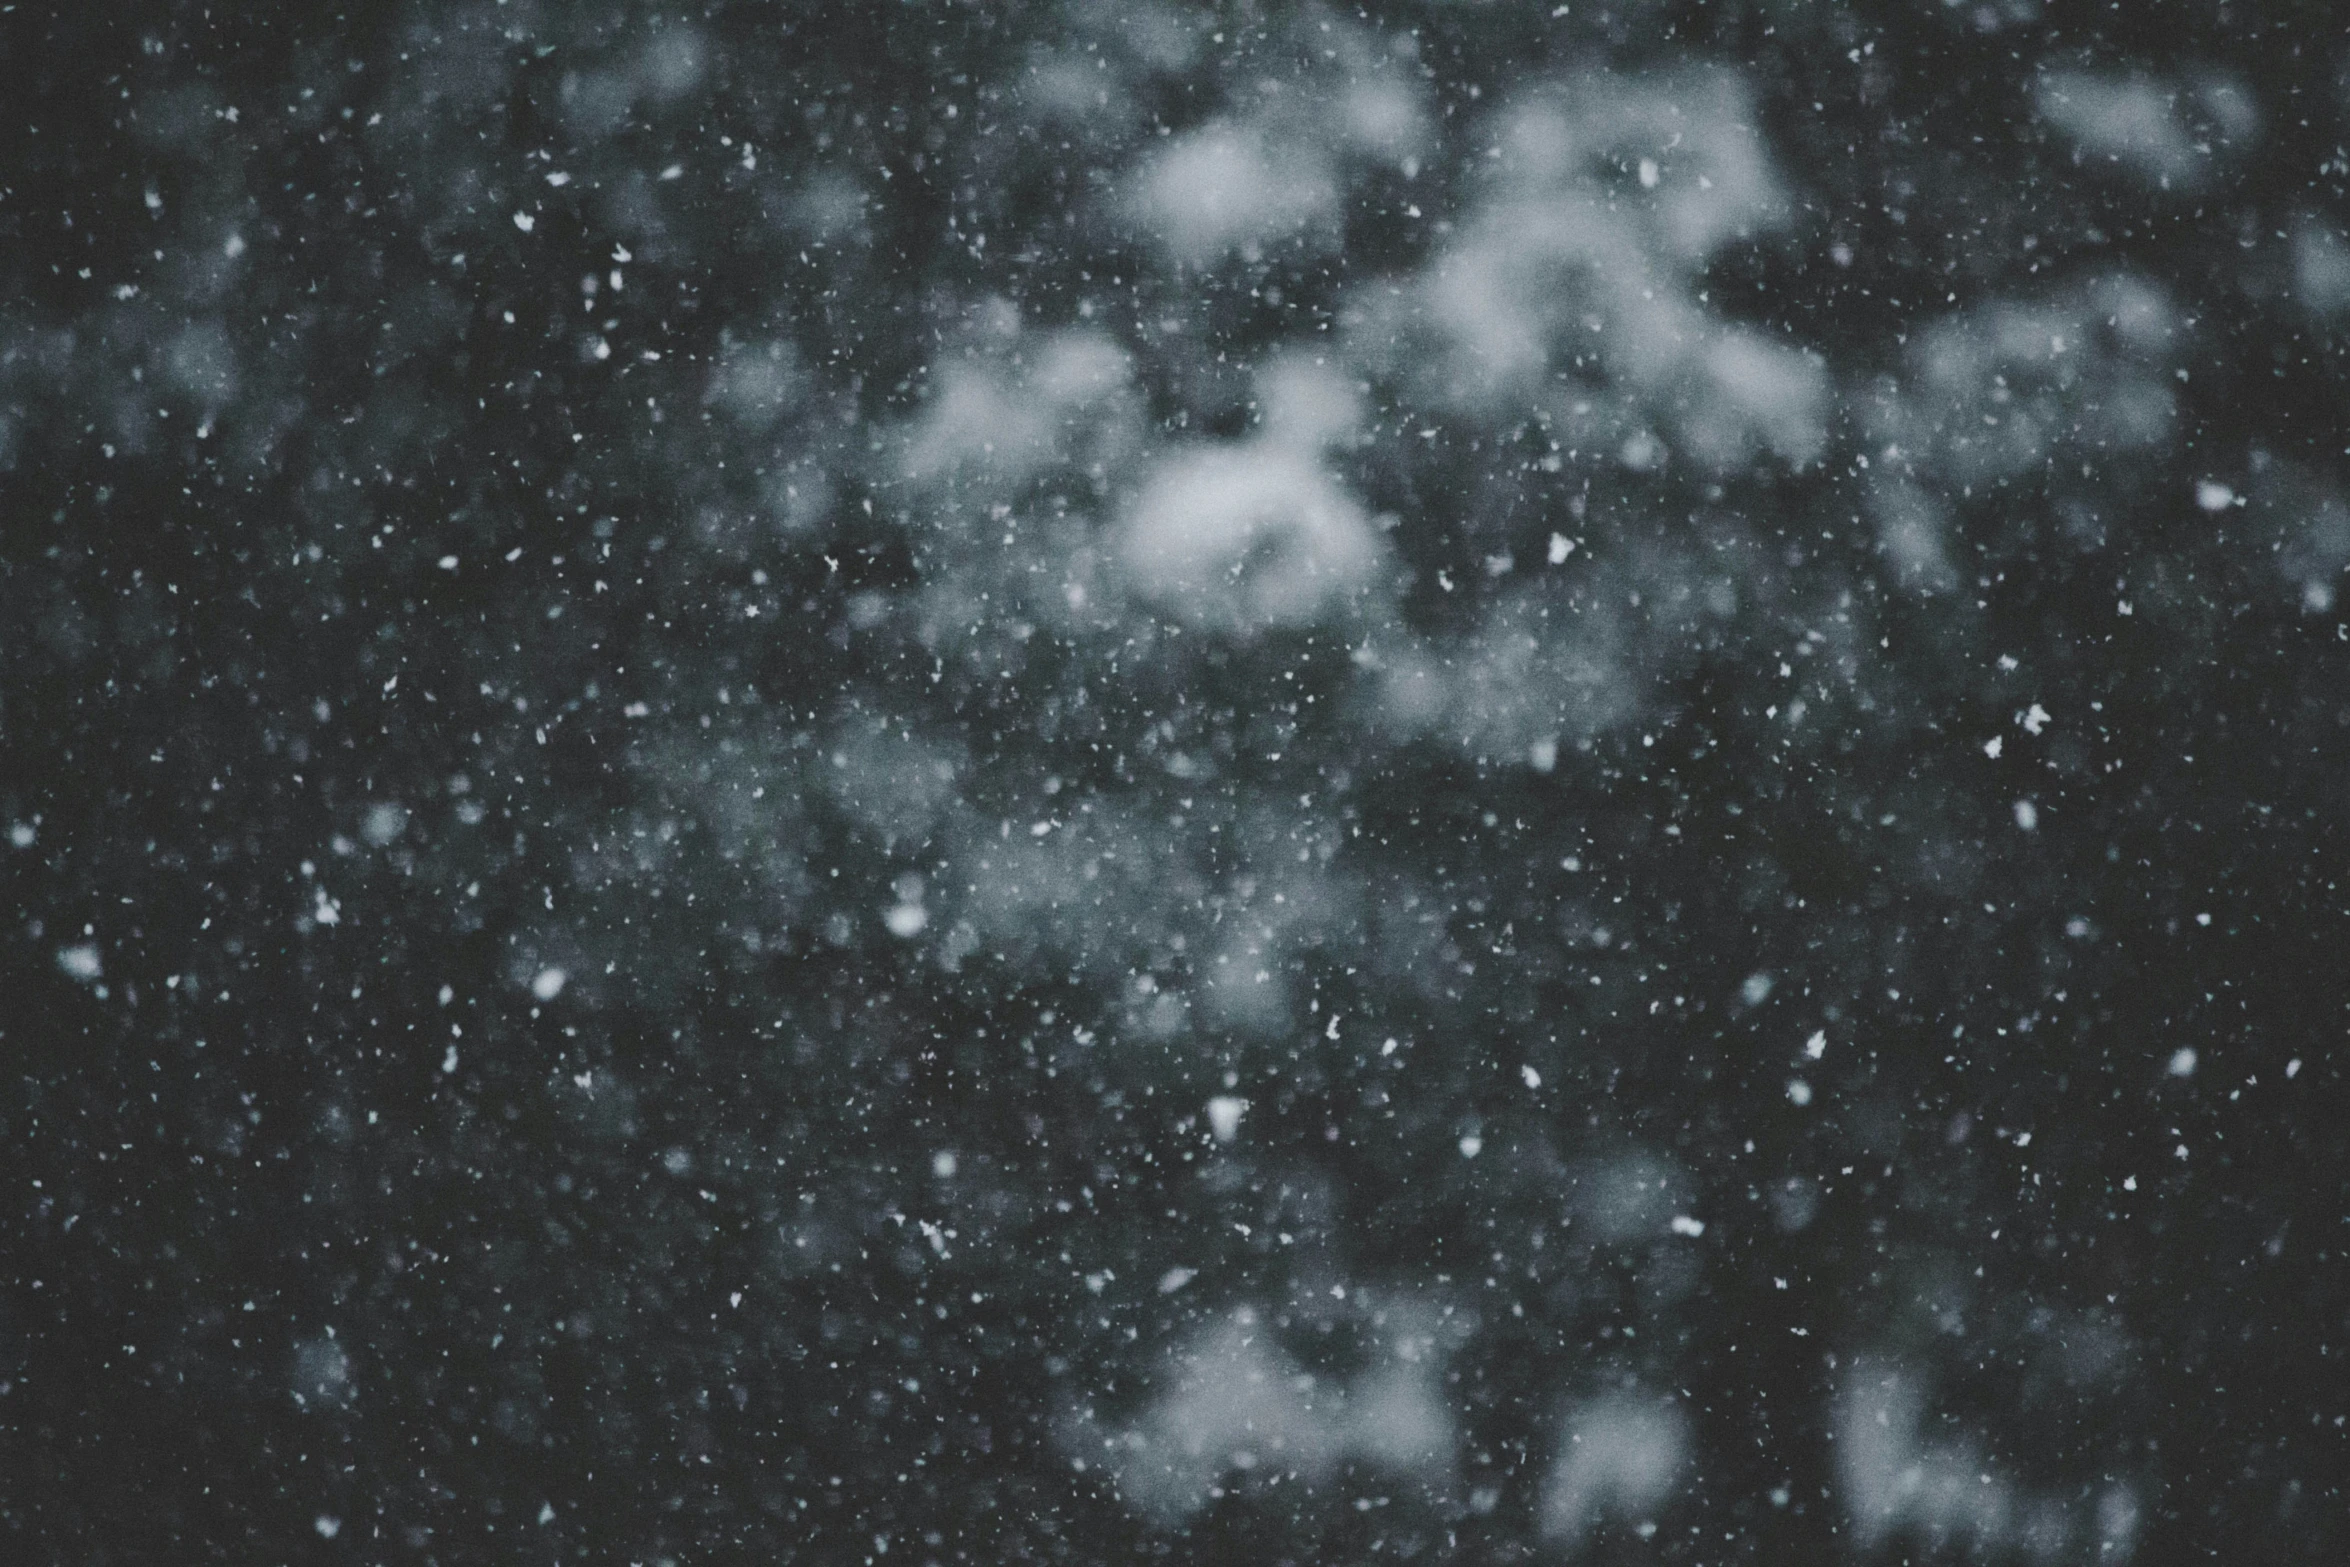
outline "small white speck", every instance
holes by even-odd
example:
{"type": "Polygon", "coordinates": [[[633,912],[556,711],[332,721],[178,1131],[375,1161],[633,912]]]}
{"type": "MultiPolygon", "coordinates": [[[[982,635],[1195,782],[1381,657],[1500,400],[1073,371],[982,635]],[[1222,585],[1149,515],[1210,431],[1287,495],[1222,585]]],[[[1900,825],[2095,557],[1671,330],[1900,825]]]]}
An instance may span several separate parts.
{"type": "Polygon", "coordinates": [[[568,173],[561,171],[551,171],[545,177],[547,182],[551,187],[560,188],[570,183],[571,177],[568,173]]]}
{"type": "Polygon", "coordinates": [[[2037,736],[2051,720],[2051,716],[2039,702],[2033,702],[2020,721],[2029,734],[2037,736]]]}
{"type": "Polygon", "coordinates": [[[1159,1278],[1157,1286],[1159,1293],[1171,1294],[1182,1289],[1197,1276],[1197,1270],[1189,1267],[1178,1266],[1169,1269],[1159,1278]]]}
{"type": "Polygon", "coordinates": [[[1790,1101],[1799,1107],[1808,1106],[1813,1097],[1813,1090],[1806,1081],[1797,1078],[1789,1080],[1786,1086],[1786,1094],[1790,1101]]]}
{"type": "Polygon", "coordinates": [[[1459,1150],[1464,1158],[1474,1159],[1481,1153],[1483,1145],[1482,1137],[1475,1133],[1462,1135],[1459,1141],[1459,1150]]]}
{"type": "Polygon", "coordinates": [[[529,212],[517,211],[513,216],[514,225],[523,233],[530,233],[535,228],[535,218],[529,212]]]}
{"type": "Polygon", "coordinates": [[[1248,1106],[1247,1100],[1235,1096],[1223,1095],[1209,1099],[1206,1109],[1212,1133],[1219,1142],[1229,1143],[1235,1139],[1248,1106]]]}
{"type": "Polygon", "coordinates": [[[1999,736],[1995,736],[1983,743],[1983,752],[1988,758],[1997,759],[2001,755],[2003,750],[2004,738],[1999,736]]]}
{"type": "Polygon", "coordinates": [[[66,974],[78,980],[91,981],[99,978],[103,970],[99,952],[95,945],[83,944],[61,949],[57,955],[58,964],[66,974]]]}
{"type": "Polygon", "coordinates": [[[2027,832],[2035,830],[2038,824],[2038,812],[2034,803],[2028,800],[2017,800],[2013,807],[2013,817],[2018,828],[2027,832]]]}
{"type": "Polygon", "coordinates": [[[1675,1234],[1691,1238],[1701,1237],[1705,1233],[1706,1226],[1703,1222],[1687,1215],[1674,1215],[1670,1221],[1670,1229],[1675,1234]]]}
{"type": "Polygon", "coordinates": [[[1554,565],[1564,563],[1576,547],[1574,541],[1568,539],[1562,534],[1553,532],[1549,540],[1547,558],[1549,563],[1554,565]]]}
{"type": "Polygon", "coordinates": [[[1646,189],[1653,189],[1659,183],[1660,169],[1655,160],[1643,158],[1638,162],[1637,173],[1641,186],[1646,189]]]}
{"type": "Polygon", "coordinates": [[[337,1536],[342,1526],[340,1519],[323,1513],[314,1518],[314,1528],[320,1537],[331,1540],[337,1536]]]}
{"type": "Polygon", "coordinates": [[[2122,1186],[2125,1191],[2135,1191],[2137,1188],[2137,1178],[2133,1175],[2128,1177],[2123,1181],[2122,1186]]]}
{"type": "Polygon", "coordinates": [[[2199,912],[2195,917],[2196,924],[2201,927],[2208,927],[2212,922],[2212,916],[2207,912],[2199,912]]]}
{"type": "Polygon", "coordinates": [[[553,1521],[556,1516],[555,1511],[550,1503],[543,1502],[536,1521],[542,1526],[553,1521]]]}
{"type": "Polygon", "coordinates": [[[1827,1039],[1823,1029],[1813,1032],[1805,1042],[1804,1053],[1807,1058],[1815,1061],[1823,1058],[1827,1045],[1827,1039]]]}
{"type": "Polygon", "coordinates": [[[949,1149],[941,1149],[934,1154],[931,1163],[934,1176],[941,1179],[948,1179],[955,1176],[959,1167],[958,1157],[954,1151],[949,1149]]]}
{"type": "Polygon", "coordinates": [[[1521,1066],[1521,1075],[1526,1087],[1531,1090],[1540,1089],[1542,1081],[1540,1074],[1531,1064],[1521,1066]]]}
{"type": "Polygon", "coordinates": [[[542,1002],[551,1002],[561,994],[568,981],[568,974],[563,968],[550,966],[541,970],[532,980],[530,986],[533,995],[542,1002]]]}
{"type": "Polygon", "coordinates": [[[459,1057],[458,1047],[452,1044],[447,1047],[440,1069],[444,1075],[452,1074],[457,1070],[459,1057]]]}
{"type": "Polygon", "coordinates": [[[14,847],[21,849],[31,847],[36,840],[36,830],[32,824],[20,821],[12,824],[9,829],[9,840],[14,847]]]}
{"type": "Polygon", "coordinates": [[[2191,1077],[2197,1069],[2198,1061],[2197,1052],[2191,1047],[2182,1047],[2174,1052],[2168,1061],[2168,1075],[2181,1078],[2191,1077]]]}
{"type": "Polygon", "coordinates": [[[2285,1074],[2288,1080],[2296,1078],[2303,1064],[2300,1058],[2294,1058],[2289,1060],[2285,1069],[2285,1074]]]}
{"type": "Polygon", "coordinates": [[[437,563],[439,569],[452,572],[457,571],[459,564],[459,558],[453,554],[441,556],[437,563]]]}
{"type": "Polygon", "coordinates": [[[2199,508],[2206,512],[2215,513],[2225,510],[2237,502],[2236,493],[2228,486],[2213,480],[2206,479],[2198,482],[2196,488],[2196,500],[2199,508]]]}

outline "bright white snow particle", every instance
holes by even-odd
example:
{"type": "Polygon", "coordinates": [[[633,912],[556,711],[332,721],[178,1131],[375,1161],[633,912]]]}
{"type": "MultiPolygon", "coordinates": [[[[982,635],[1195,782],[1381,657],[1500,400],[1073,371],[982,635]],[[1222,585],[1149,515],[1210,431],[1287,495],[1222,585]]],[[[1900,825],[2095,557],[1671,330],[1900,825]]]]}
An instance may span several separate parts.
{"type": "Polygon", "coordinates": [[[2028,800],[2020,800],[2014,803],[2013,812],[2016,825],[2025,832],[2037,829],[2038,815],[2035,804],[2028,800]]]}
{"type": "Polygon", "coordinates": [[[2197,1069],[2198,1059],[2197,1052],[2191,1047],[2183,1047],[2173,1052],[2168,1064],[2169,1075],[2181,1078],[2191,1077],[2197,1069]]]}
{"type": "Polygon", "coordinates": [[[1827,1043],[1824,1030],[1815,1030],[1804,1044],[1804,1054],[1808,1059],[1817,1060],[1823,1058],[1827,1043]]]}
{"type": "Polygon", "coordinates": [[[513,222],[518,229],[525,233],[531,232],[535,226],[535,218],[527,212],[517,211],[513,216],[513,222]]]}
{"type": "Polygon", "coordinates": [[[95,945],[84,944],[61,949],[57,955],[57,960],[63,972],[76,979],[88,981],[97,979],[102,971],[100,956],[95,945]]]}
{"type": "Polygon", "coordinates": [[[1707,1226],[1701,1221],[1687,1215],[1676,1215],[1671,1218],[1669,1227],[1674,1234],[1694,1238],[1701,1237],[1707,1226]]]}
{"type": "Polygon", "coordinates": [[[2039,702],[2034,702],[2020,721],[2022,725],[2030,734],[2037,736],[2050,721],[2052,717],[2039,702]]]}
{"type": "Polygon", "coordinates": [[[326,1514],[319,1514],[314,1521],[316,1531],[322,1538],[331,1540],[337,1536],[342,1525],[340,1519],[326,1514]]]}
{"type": "Polygon", "coordinates": [[[1475,1159],[1482,1150],[1483,1144],[1481,1136],[1475,1133],[1464,1134],[1459,1141],[1459,1150],[1464,1158],[1475,1159]]]}
{"type": "Polygon", "coordinates": [[[1983,748],[1984,753],[1988,758],[1996,759],[2001,755],[2003,748],[2003,737],[1995,736],[1984,743],[1983,748]]]}
{"type": "Polygon", "coordinates": [[[537,999],[543,1002],[551,1002],[561,994],[568,981],[568,973],[560,967],[550,966],[541,970],[531,982],[530,988],[537,999]]]}
{"type": "Polygon", "coordinates": [[[1224,1095],[1211,1098],[1206,1107],[1211,1129],[1218,1142],[1230,1142],[1234,1140],[1247,1107],[1247,1100],[1234,1096],[1224,1095]]]}
{"type": "Polygon", "coordinates": [[[2206,478],[2198,482],[2196,488],[2196,502],[2203,511],[2215,513],[2222,511],[2234,504],[2236,500],[2235,492],[2227,485],[2206,478]]]}
{"type": "Polygon", "coordinates": [[[931,1162],[934,1176],[941,1179],[952,1178],[957,1172],[959,1164],[955,1151],[943,1149],[935,1153],[931,1162]]]}
{"type": "Polygon", "coordinates": [[[884,912],[883,921],[890,933],[902,939],[912,939],[927,926],[928,916],[922,904],[909,901],[896,904],[884,912]]]}
{"type": "Polygon", "coordinates": [[[1539,1089],[1542,1081],[1540,1074],[1534,1067],[1529,1064],[1521,1066],[1521,1075],[1528,1089],[1539,1089]]]}
{"type": "Polygon", "coordinates": [[[1798,1107],[1808,1106],[1813,1096],[1813,1091],[1808,1083],[1799,1078],[1789,1080],[1786,1086],[1787,1097],[1798,1107]]]}

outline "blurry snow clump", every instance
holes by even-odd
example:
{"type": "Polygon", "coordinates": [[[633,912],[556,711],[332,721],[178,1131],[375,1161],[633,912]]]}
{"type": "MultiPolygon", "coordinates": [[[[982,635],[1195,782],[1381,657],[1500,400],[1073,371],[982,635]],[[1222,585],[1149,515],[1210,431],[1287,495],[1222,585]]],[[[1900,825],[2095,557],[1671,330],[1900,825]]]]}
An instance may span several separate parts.
{"type": "Polygon", "coordinates": [[[2257,139],[2261,115],[2244,87],[2223,77],[2210,76],[2189,88],[2135,74],[2062,69],[2042,76],[2035,97],[2036,112],[2068,138],[2082,158],[2111,165],[2140,182],[2160,190],[2186,192],[2199,188],[2214,170],[2216,159],[2257,139]]]}
{"type": "Polygon", "coordinates": [[[1010,498],[1019,487],[1056,462],[1077,457],[1087,432],[1115,425],[1130,372],[1127,354],[1109,336],[1083,329],[1022,335],[1017,316],[1002,306],[995,336],[1010,340],[997,354],[973,353],[941,364],[930,400],[904,434],[902,477],[921,485],[942,484],[959,479],[990,484],[989,494],[1010,498]]]}
{"type": "Polygon", "coordinates": [[[1676,1404],[1631,1393],[1621,1392],[1575,1406],[1565,1423],[1565,1441],[1543,1493],[1540,1524],[1546,1536],[1575,1545],[1606,1519],[1641,1523],[1670,1496],[1688,1455],[1688,1419],[1676,1404]]]}
{"type": "Polygon", "coordinates": [[[1320,449],[1352,424],[1351,394],[1333,370],[1285,360],[1262,376],[1264,426],[1253,439],[1183,449],[1166,459],[1146,481],[1125,517],[1120,553],[1134,591],[1193,626],[1240,635],[1313,625],[1337,615],[1368,591],[1379,577],[1384,552],[1367,515],[1320,463],[1320,449]]]}
{"type": "Polygon", "coordinates": [[[2140,1509],[2128,1484],[2111,1480],[2087,1506],[2089,1492],[2028,1491],[1986,1456],[1980,1443],[1964,1438],[1936,1441],[1922,1434],[1926,1396],[1921,1380],[1891,1362],[1864,1355],[1852,1364],[1838,1399],[1835,1440],[1841,1496],[1864,1551],[1892,1538],[1915,1538],[1937,1553],[1955,1548],[1989,1557],[2020,1549],[2041,1560],[2079,1559],[2108,1563],[2126,1563],[2134,1547],[2140,1509]]]}
{"type": "Polygon", "coordinates": [[[1271,1341],[1265,1322],[1245,1307],[1176,1356],[1173,1382],[1131,1428],[1104,1438],[1089,1412],[1072,1421],[1067,1434],[1079,1452],[1102,1451],[1126,1501],[1161,1525],[1178,1525],[1231,1488],[1299,1479],[1311,1487],[1350,1461],[1370,1462],[1400,1477],[1419,1477],[1439,1494],[1450,1488],[1455,1437],[1452,1418],[1435,1384],[1429,1337],[1406,1332],[1392,1338],[1389,1359],[1348,1383],[1313,1375],[1271,1341]]]}
{"type": "Polygon", "coordinates": [[[1736,75],[1708,69],[1656,76],[1587,75],[1530,93],[1498,114],[1492,167],[1472,211],[1411,291],[1364,290],[1362,340],[1389,345],[1393,370],[1425,383],[1424,394],[1465,411],[1497,412],[1533,401],[1583,444],[1621,444],[1631,467],[1648,468],[1659,459],[1650,423],[1670,424],[1691,456],[1708,469],[1725,472],[1766,452],[1798,466],[1817,460],[1826,439],[1827,379],[1817,356],[1721,318],[1699,296],[1699,276],[1722,247],[1784,224],[1789,205],[1754,122],[1751,93],[1736,75]]]}

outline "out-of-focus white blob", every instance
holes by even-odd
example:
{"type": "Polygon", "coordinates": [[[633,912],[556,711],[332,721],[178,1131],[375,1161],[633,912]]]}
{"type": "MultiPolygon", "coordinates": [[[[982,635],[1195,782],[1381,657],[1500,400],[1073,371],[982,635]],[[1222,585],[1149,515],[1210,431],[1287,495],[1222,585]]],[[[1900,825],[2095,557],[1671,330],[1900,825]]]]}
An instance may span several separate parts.
{"type": "Polygon", "coordinates": [[[1836,1418],[1836,1454],[1845,1502],[1862,1550],[1891,1535],[1917,1529],[1937,1546],[1962,1538],[1983,1552],[1996,1548],[2014,1508],[2010,1485],[1990,1472],[1975,1449],[1954,1443],[1928,1444],[1919,1434],[1925,1395],[1917,1379],[1891,1363],[1864,1357],[1854,1363],[1839,1395],[1836,1418]]]}
{"type": "Polygon", "coordinates": [[[1826,441],[1827,378],[1818,357],[1722,321],[1699,298],[1699,272],[1715,251],[1783,222],[1789,204],[1764,152],[1748,88],[1728,72],[1697,71],[1650,77],[1594,75],[1524,97],[1498,116],[1489,186],[1455,237],[1435,256],[1418,289],[1392,305],[1363,301],[1370,333],[1403,342],[1433,333],[1435,352],[1402,367],[1445,401],[1488,412],[1530,396],[1560,397],[1553,426],[1577,443],[1612,447],[1636,471],[1659,467],[1668,451],[1649,425],[1668,417],[1675,427],[1671,444],[1707,470],[1726,471],[1767,452],[1799,467],[1817,459],[1826,441]],[[1553,370],[1574,370],[1564,396],[1545,386],[1553,370]]]}
{"type": "Polygon", "coordinates": [[[2279,546],[2274,553],[2279,572],[2294,591],[2305,613],[2322,614],[2334,609],[2340,577],[2350,565],[2350,506],[2329,478],[2321,473],[2271,459],[2255,471],[2249,500],[2256,516],[2276,530],[2279,546]]]}
{"type": "Polygon", "coordinates": [[[1119,413],[1130,373],[1128,357],[1107,336],[1088,330],[1072,330],[1019,340],[1016,316],[997,335],[1014,337],[1010,350],[951,361],[938,368],[933,393],[904,435],[903,477],[925,485],[965,478],[984,478],[995,488],[1009,493],[1053,462],[1073,456],[1086,430],[1119,413]]]}
{"type": "Polygon", "coordinates": [[[1339,185],[1325,153],[1308,143],[1276,140],[1255,126],[1220,119],[1179,136],[1139,169],[1127,194],[1129,220],[1159,243],[1168,258],[1185,267],[1207,266],[1235,253],[1248,254],[1334,223],[1339,207],[1339,185]]]}
{"type": "Polygon", "coordinates": [[[392,801],[379,801],[369,806],[361,818],[361,835],[372,847],[387,847],[405,832],[409,814],[404,806],[392,801]]]}
{"type": "Polygon", "coordinates": [[[1633,711],[1639,690],[1630,669],[1629,633],[1615,600],[1575,606],[1549,584],[1536,584],[1501,595],[1471,635],[1446,659],[1402,649],[1381,658],[1380,717],[1403,734],[1432,729],[1473,755],[1531,757],[1545,744],[1554,766],[1561,736],[1583,739],[1598,734],[1633,711]]]}
{"type": "MultiPolygon", "coordinates": [[[[2186,337],[2180,313],[2162,289],[2137,276],[2119,272],[2050,291],[2036,298],[1998,300],[1944,317],[1914,335],[1903,373],[1852,391],[1866,435],[1867,505],[1894,580],[1918,592],[1944,592],[1955,586],[1953,519],[1943,496],[1975,494],[2052,467],[2061,479],[2084,462],[2093,468],[2165,441],[2175,426],[2176,376],[2186,337]]],[[[2104,536],[2093,498],[2075,495],[2059,508],[2069,530],[2085,545],[2104,536]]]]}
{"type": "Polygon", "coordinates": [[[1624,1391],[1581,1403],[1571,1408],[1564,1425],[1564,1441],[1541,1497],[1540,1524],[1545,1537],[1575,1548],[1604,1520],[1643,1522],[1670,1497],[1688,1456],[1688,1418],[1677,1404],[1648,1395],[1624,1391]]]}
{"type": "Polygon", "coordinates": [[[1351,1451],[1399,1473],[1449,1471],[1456,1441],[1452,1419],[1428,1368],[1393,1362],[1370,1373],[1349,1388],[1344,1429],[1345,1445],[1351,1451]]]}
{"type": "Polygon", "coordinates": [[[306,1409],[338,1408],[348,1404],[356,1393],[350,1358],[339,1341],[330,1335],[307,1338],[297,1343],[293,1353],[291,1393],[297,1405],[306,1409]]]}
{"type": "Polygon", "coordinates": [[[1273,358],[1256,376],[1261,438],[1300,451],[1319,451],[1352,435],[1361,420],[1361,401],[1357,388],[1324,357],[1293,352],[1273,358]]]}
{"type": "Polygon", "coordinates": [[[2199,155],[2184,126],[2175,117],[2176,92],[2152,80],[2084,71],[2049,72],[2037,83],[2035,111],[2071,139],[2084,157],[2120,165],[2135,177],[2164,189],[2183,188],[2197,181],[2202,171],[2199,155]]]}
{"type": "Polygon", "coordinates": [[[2296,225],[2293,243],[2294,293],[2304,309],[2320,315],[2333,315],[2350,306],[2350,243],[2333,223],[2311,215],[2296,225]]]}
{"type": "Polygon", "coordinates": [[[1769,341],[1759,333],[1741,330],[1723,333],[1702,351],[1689,402],[1681,418],[1682,439],[1696,461],[1720,472],[1768,451],[1801,468],[1817,460],[1826,442],[1827,388],[1823,362],[1814,354],[1769,341]]]}
{"type": "Polygon", "coordinates": [[[744,426],[756,429],[773,425],[806,401],[813,383],[790,340],[778,338],[759,343],[727,342],[722,348],[705,391],[705,401],[744,426]]]}
{"type": "Polygon", "coordinates": [[[1228,1095],[1222,1095],[1209,1099],[1206,1108],[1213,1135],[1220,1142],[1229,1143],[1235,1140],[1248,1105],[1245,1099],[1228,1095]]]}
{"type": "Polygon", "coordinates": [[[1897,583],[1923,594],[1949,591],[1958,586],[1958,567],[1950,563],[1950,508],[1925,487],[1880,469],[1880,477],[1868,485],[1868,514],[1878,526],[1878,545],[1897,583]]]}
{"type": "Polygon", "coordinates": [[[1164,462],[1137,495],[1123,526],[1119,554],[1134,592],[1190,625],[1245,636],[1271,629],[1306,627],[1333,618],[1361,597],[1380,578],[1381,545],[1361,507],[1322,467],[1311,450],[1274,438],[1183,451],[1164,462]]]}
{"type": "Polygon", "coordinates": [[[2096,1512],[2097,1563],[2125,1563],[2133,1554],[2140,1522],[2140,1509],[2134,1491],[2126,1485],[2116,1484],[2107,1487],[2099,1496],[2096,1512]]]}
{"type": "Polygon", "coordinates": [[[1853,1360],[1836,1399],[1835,1448],[1844,1505],[1853,1522],[1855,1542],[1864,1552],[1891,1538],[1913,1538],[1936,1554],[1957,1551],[1992,1557],[2019,1546],[2038,1560],[2059,1560],[2072,1550],[2076,1559],[2125,1564],[2134,1548],[2138,1519],[2136,1496],[2126,1483],[2109,1481],[2086,1514],[2076,1504],[2088,1491],[2024,1489],[1983,1454],[1980,1444],[1969,1439],[1933,1440],[1920,1433],[1927,1401],[1922,1380],[1892,1361],[1866,1354],[1853,1360]]]}
{"type": "Polygon", "coordinates": [[[2035,111],[2071,140],[2081,160],[2115,166],[2141,183],[2163,190],[2191,191],[2203,185],[2213,173],[2215,157],[2249,146],[2261,133],[2261,114],[2249,91],[2240,83],[2219,74],[2206,74],[2188,87],[2129,74],[2059,69],[2042,75],[2035,93],[2035,111]]]}
{"type": "Polygon", "coordinates": [[[1443,1492],[1451,1483],[1457,1434],[1440,1390],[1430,1336],[1391,1333],[1387,1356],[1349,1384],[1309,1374],[1271,1339],[1267,1323],[1244,1307],[1173,1356],[1166,1387],[1130,1428],[1105,1439],[1089,1411],[1064,1427],[1064,1440],[1087,1462],[1105,1462],[1126,1501],[1161,1525],[1180,1525],[1226,1489],[1293,1480],[1315,1485],[1351,1460],[1365,1461],[1443,1492]]]}
{"type": "Polygon", "coordinates": [[[1210,1487],[1227,1474],[1294,1475],[1312,1484],[1325,1476],[1337,1460],[1343,1393],[1334,1385],[1320,1384],[1270,1341],[1265,1325],[1244,1310],[1177,1359],[1173,1384],[1145,1412],[1140,1422],[1110,1444],[1108,1460],[1125,1499],[1161,1523],[1178,1523],[1208,1503],[1210,1487]]]}
{"type": "Polygon", "coordinates": [[[1336,99],[1337,123],[1350,149],[1364,155],[1391,161],[1406,159],[1426,142],[1426,119],[1419,96],[1407,83],[1394,77],[1372,75],[1352,78],[1336,99]]]}
{"type": "Polygon", "coordinates": [[[1591,1158],[1576,1170],[1570,1182],[1571,1201],[1578,1232],[1601,1244],[1650,1243],[1667,1227],[1669,1214],[1695,1197],[1695,1186],[1675,1166],[1652,1153],[1637,1147],[1608,1156],[1591,1158]]]}

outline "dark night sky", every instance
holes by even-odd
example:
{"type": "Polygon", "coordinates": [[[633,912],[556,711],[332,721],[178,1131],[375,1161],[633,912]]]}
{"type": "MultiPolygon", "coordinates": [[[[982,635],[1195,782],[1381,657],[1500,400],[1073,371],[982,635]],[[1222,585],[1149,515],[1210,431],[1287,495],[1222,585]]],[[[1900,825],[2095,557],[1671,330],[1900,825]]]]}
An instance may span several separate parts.
{"type": "Polygon", "coordinates": [[[2327,5],[1962,3],[569,5],[416,0],[362,9],[16,4],[0,23],[0,1558],[29,1562],[1789,1562],[2333,1560],[2350,1542],[2350,1106],[2344,1090],[2350,567],[2350,36],[2327,5]]]}

